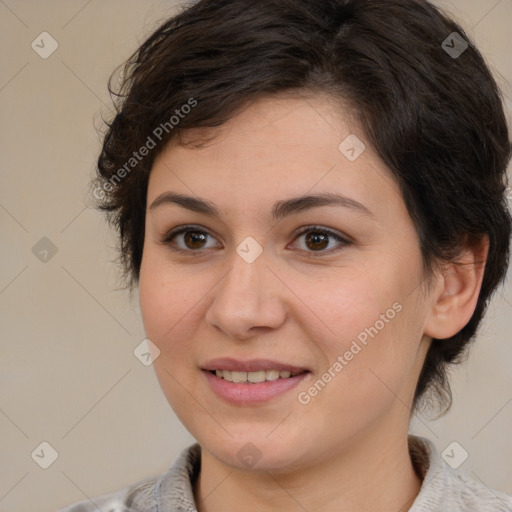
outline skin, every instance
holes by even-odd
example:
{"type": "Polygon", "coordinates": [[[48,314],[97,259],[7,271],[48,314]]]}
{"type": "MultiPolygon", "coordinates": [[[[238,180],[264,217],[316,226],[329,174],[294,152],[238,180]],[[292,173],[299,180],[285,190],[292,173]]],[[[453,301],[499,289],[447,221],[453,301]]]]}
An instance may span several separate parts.
{"type": "Polygon", "coordinates": [[[145,238],[139,286],[141,308],[146,335],[161,351],[154,365],[161,388],[177,416],[202,446],[202,468],[193,492],[199,512],[215,512],[241,506],[248,511],[408,511],[422,484],[409,459],[407,437],[414,391],[432,337],[442,339],[453,335],[469,321],[477,301],[484,267],[473,264],[487,257],[486,240],[461,252],[461,267],[448,265],[431,277],[431,287],[427,289],[417,234],[396,182],[345,110],[326,95],[308,96],[261,98],[219,128],[189,130],[180,140],[174,138],[155,161],[149,180],[145,238]],[[225,402],[214,394],[200,369],[209,359],[228,356],[237,359],[263,358],[282,361],[311,370],[297,388],[258,406],[237,406],[225,402]],[[274,202],[306,194],[333,191],[358,201],[373,213],[372,217],[342,206],[326,206],[297,212],[276,222],[270,214],[274,202]],[[298,392],[306,391],[350,348],[353,341],[397,302],[402,309],[305,405],[297,399],[298,392]],[[218,206],[220,219],[167,203],[151,209],[152,202],[167,190],[203,198],[218,206]],[[324,245],[307,241],[307,233],[297,237],[296,231],[315,224],[353,241],[345,246],[329,236],[324,245]],[[190,223],[209,235],[204,241],[191,246],[182,234],[167,242],[162,242],[171,229],[190,223]],[[366,150],[351,163],[337,147],[351,132],[366,144],[366,150]],[[253,263],[246,262],[235,250],[250,235],[264,250],[253,263]],[[261,457],[251,468],[236,456],[250,442],[261,457]]]}

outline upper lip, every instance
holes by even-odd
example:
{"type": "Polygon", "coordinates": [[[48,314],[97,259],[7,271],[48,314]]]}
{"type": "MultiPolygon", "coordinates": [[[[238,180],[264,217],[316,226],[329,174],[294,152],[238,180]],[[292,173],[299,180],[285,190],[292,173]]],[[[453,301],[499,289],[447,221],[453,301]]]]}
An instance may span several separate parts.
{"type": "Polygon", "coordinates": [[[309,370],[305,368],[290,364],[267,359],[238,360],[231,358],[217,358],[209,361],[202,366],[202,369],[207,371],[220,370],[250,372],[271,370],[288,371],[292,373],[301,373],[309,370]]]}

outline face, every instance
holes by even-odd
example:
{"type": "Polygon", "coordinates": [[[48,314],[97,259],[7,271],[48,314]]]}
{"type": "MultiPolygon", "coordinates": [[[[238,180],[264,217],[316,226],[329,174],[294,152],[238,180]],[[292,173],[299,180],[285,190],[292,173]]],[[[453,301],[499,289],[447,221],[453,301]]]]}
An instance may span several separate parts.
{"type": "Polygon", "coordinates": [[[139,285],[141,307],[146,334],[161,352],[153,364],[162,389],[177,416],[206,451],[221,462],[233,466],[279,470],[304,467],[350,450],[358,442],[407,431],[413,393],[430,339],[423,335],[429,303],[425,293],[418,237],[392,174],[380,161],[355,123],[328,97],[261,99],[219,128],[189,130],[183,146],[175,138],[154,162],[148,185],[145,239],[139,285]]]}

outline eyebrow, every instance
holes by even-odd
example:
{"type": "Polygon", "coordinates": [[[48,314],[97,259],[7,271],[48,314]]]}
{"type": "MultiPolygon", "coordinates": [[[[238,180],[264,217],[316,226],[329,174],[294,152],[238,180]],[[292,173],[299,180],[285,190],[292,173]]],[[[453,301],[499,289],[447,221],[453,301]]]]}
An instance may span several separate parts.
{"type": "MultiPolygon", "coordinates": [[[[275,202],[272,208],[272,219],[278,220],[292,214],[315,208],[326,206],[337,206],[347,208],[371,218],[376,219],[375,215],[365,206],[361,203],[349,197],[338,194],[325,192],[311,195],[306,195],[275,202]]],[[[168,204],[175,204],[183,208],[196,212],[220,218],[221,216],[219,209],[212,203],[206,200],[199,198],[176,193],[169,191],[161,194],[154,200],[149,209],[152,210],[160,206],[168,204]]]]}

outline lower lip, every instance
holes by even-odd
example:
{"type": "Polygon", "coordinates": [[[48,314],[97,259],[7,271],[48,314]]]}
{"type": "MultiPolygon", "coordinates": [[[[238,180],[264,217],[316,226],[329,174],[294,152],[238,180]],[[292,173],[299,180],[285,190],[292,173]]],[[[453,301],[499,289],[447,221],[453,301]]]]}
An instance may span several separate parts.
{"type": "Polygon", "coordinates": [[[228,381],[215,375],[208,371],[202,370],[211,388],[216,395],[227,402],[238,405],[253,405],[266,402],[277,396],[282,394],[292,389],[300,383],[310,372],[307,372],[291,377],[284,379],[279,378],[273,381],[267,381],[259,383],[236,383],[228,381]]]}

